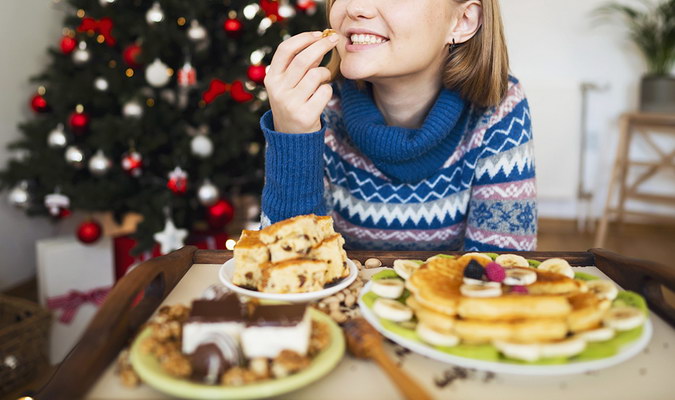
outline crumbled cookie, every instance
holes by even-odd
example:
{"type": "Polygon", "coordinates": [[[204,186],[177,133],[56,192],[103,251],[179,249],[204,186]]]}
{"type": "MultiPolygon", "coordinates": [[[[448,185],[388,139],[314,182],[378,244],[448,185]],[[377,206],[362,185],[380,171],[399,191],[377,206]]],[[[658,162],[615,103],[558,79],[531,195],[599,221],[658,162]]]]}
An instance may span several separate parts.
{"type": "Polygon", "coordinates": [[[161,365],[164,370],[168,373],[173,376],[182,378],[186,378],[190,376],[192,372],[192,368],[190,363],[188,359],[179,352],[175,351],[169,353],[163,358],[161,360],[161,365]]]}
{"type": "Polygon", "coordinates": [[[254,382],[258,380],[255,373],[248,369],[240,367],[235,367],[230,369],[224,373],[221,379],[221,384],[228,386],[240,386],[248,384],[254,382]]]}
{"type": "Polygon", "coordinates": [[[313,320],[312,322],[311,335],[309,345],[308,353],[311,357],[317,354],[327,347],[330,343],[330,332],[329,328],[326,324],[318,322],[313,320]]]}
{"type": "Polygon", "coordinates": [[[249,369],[260,379],[266,379],[270,377],[269,363],[268,359],[261,357],[252,359],[249,363],[249,369]]]}
{"type": "Polygon", "coordinates": [[[308,357],[303,356],[292,350],[283,350],[272,362],[272,373],[274,377],[279,378],[285,377],[289,375],[305,368],[309,365],[310,361],[308,357]]]}

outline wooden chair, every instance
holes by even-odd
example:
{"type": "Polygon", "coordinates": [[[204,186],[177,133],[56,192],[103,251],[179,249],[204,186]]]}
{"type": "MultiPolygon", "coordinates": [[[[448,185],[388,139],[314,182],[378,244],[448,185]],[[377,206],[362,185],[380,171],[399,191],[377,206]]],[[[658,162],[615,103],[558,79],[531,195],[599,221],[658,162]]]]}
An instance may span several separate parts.
{"type": "Polygon", "coordinates": [[[620,134],[616,157],[611,175],[605,208],[599,223],[594,245],[599,248],[604,246],[607,234],[607,230],[610,219],[616,216],[619,223],[623,222],[625,216],[629,215],[653,219],[658,216],[659,221],[670,220],[675,222],[675,218],[642,212],[626,210],[626,200],[631,199],[643,202],[675,205],[675,197],[671,196],[646,193],[640,190],[640,186],[662,170],[670,168],[675,169],[675,149],[666,152],[658,146],[650,136],[654,134],[675,134],[675,114],[667,114],[645,113],[624,113],[620,119],[620,134]],[[637,161],[630,158],[631,144],[636,137],[641,137],[657,155],[657,159],[650,161],[637,161]],[[628,172],[633,167],[648,167],[636,177],[631,185],[628,181],[628,172]],[[612,199],[618,187],[618,199],[616,205],[612,204],[612,199]]]}
{"type": "MultiPolygon", "coordinates": [[[[233,256],[231,251],[198,250],[191,245],[170,254],[150,260],[140,265],[120,280],[111,291],[78,343],[60,365],[50,380],[34,398],[51,400],[83,398],[94,383],[151,316],[164,299],[178,283],[193,264],[222,264],[233,256]],[[144,294],[142,300],[134,305],[138,293],[144,294]]],[[[628,258],[602,249],[592,249],[587,252],[515,252],[531,259],[540,260],[555,257],[563,257],[575,266],[595,265],[622,287],[645,295],[651,309],[675,327],[675,309],[666,303],[661,292],[661,284],[675,292],[675,271],[662,265],[647,261],[628,258]]],[[[437,252],[387,252],[355,251],[349,253],[349,257],[363,262],[370,257],[377,257],[386,265],[392,265],[395,259],[426,259],[437,252]]],[[[447,254],[462,254],[455,251],[447,254]]]]}

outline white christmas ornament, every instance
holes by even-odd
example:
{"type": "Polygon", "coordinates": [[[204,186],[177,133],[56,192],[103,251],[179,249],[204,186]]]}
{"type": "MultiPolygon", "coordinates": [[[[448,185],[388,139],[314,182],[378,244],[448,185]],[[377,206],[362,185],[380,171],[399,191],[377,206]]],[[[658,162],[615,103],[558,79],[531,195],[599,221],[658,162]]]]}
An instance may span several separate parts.
{"type": "Polygon", "coordinates": [[[112,161],[104,155],[104,153],[99,149],[95,155],[90,158],[88,165],[89,169],[92,175],[99,176],[103,176],[108,172],[112,165],[112,161]]]}
{"type": "Polygon", "coordinates": [[[130,118],[140,118],[143,114],[143,109],[140,103],[136,100],[132,100],[124,104],[122,112],[125,117],[130,118]]]}
{"type": "Polygon", "coordinates": [[[288,4],[284,4],[279,7],[278,12],[281,17],[285,18],[289,18],[293,17],[296,13],[294,7],[288,4]]]}
{"type": "Polygon", "coordinates": [[[265,33],[268,28],[272,26],[273,22],[272,21],[269,17],[266,17],[261,20],[257,29],[257,32],[259,36],[261,36],[265,33]]]}
{"type": "Polygon", "coordinates": [[[100,5],[102,6],[106,6],[106,5],[114,3],[117,0],[99,0],[100,5]]]}
{"type": "Polygon", "coordinates": [[[208,136],[204,135],[197,135],[192,139],[191,144],[191,150],[193,154],[201,158],[207,158],[212,154],[213,150],[213,144],[211,140],[208,136]]]}
{"type": "Polygon", "coordinates": [[[106,91],[109,87],[108,81],[101,77],[97,77],[94,82],[94,86],[97,90],[102,91],[106,91]]]}
{"type": "Polygon", "coordinates": [[[207,179],[198,189],[198,198],[201,204],[207,207],[211,206],[217,202],[220,198],[220,194],[218,188],[214,185],[207,179]]]}
{"type": "Polygon", "coordinates": [[[18,208],[27,208],[30,204],[30,196],[28,190],[28,185],[27,181],[21,181],[9,192],[8,197],[9,203],[18,208]]]}
{"type": "Polygon", "coordinates": [[[45,197],[45,206],[49,211],[51,215],[55,217],[60,215],[61,209],[66,209],[70,207],[70,199],[66,196],[58,192],[58,188],[55,193],[50,194],[45,197]]]}
{"type": "Polygon", "coordinates": [[[187,31],[187,37],[193,41],[200,41],[205,39],[207,35],[206,29],[196,20],[192,20],[189,27],[187,31]]]}
{"type": "Polygon", "coordinates": [[[243,10],[244,17],[249,20],[252,20],[256,15],[260,9],[260,7],[257,3],[254,3],[247,5],[243,10]]]}
{"type": "Polygon", "coordinates": [[[49,147],[54,148],[63,148],[67,143],[67,139],[66,134],[64,130],[63,124],[58,124],[49,134],[47,140],[49,147]]]}
{"type": "Polygon", "coordinates": [[[250,60],[251,64],[256,65],[260,64],[264,58],[265,54],[265,52],[262,48],[257,50],[253,51],[250,56],[250,60]]]}
{"type": "Polygon", "coordinates": [[[160,2],[154,2],[151,8],[147,11],[146,16],[146,20],[148,24],[153,24],[161,22],[164,18],[164,13],[159,3],[160,2]]]}
{"type": "Polygon", "coordinates": [[[168,83],[170,79],[170,76],[168,70],[168,66],[159,59],[155,59],[146,69],[145,74],[146,79],[151,86],[156,87],[162,87],[168,83]]]}
{"type": "Polygon", "coordinates": [[[69,146],[66,150],[65,154],[65,158],[68,163],[78,169],[82,167],[84,162],[84,155],[81,149],[76,146],[69,146]]]}
{"type": "Polygon", "coordinates": [[[181,249],[184,245],[184,241],[188,233],[186,229],[177,229],[173,222],[170,218],[167,218],[165,225],[164,230],[154,234],[153,237],[156,242],[160,243],[161,248],[160,250],[162,254],[166,254],[174,250],[181,249]]]}
{"type": "Polygon", "coordinates": [[[72,53],[72,57],[74,64],[81,65],[89,61],[90,57],[90,53],[87,49],[86,42],[82,41],[78,43],[78,48],[72,53]]]}

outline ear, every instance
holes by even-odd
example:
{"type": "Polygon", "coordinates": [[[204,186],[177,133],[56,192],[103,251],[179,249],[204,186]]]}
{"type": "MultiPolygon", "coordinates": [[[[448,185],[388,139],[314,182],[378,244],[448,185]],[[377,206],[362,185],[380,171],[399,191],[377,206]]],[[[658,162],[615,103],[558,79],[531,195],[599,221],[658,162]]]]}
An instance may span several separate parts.
{"type": "Polygon", "coordinates": [[[481,2],[477,0],[470,0],[459,5],[456,11],[456,19],[454,24],[451,28],[447,42],[448,44],[452,44],[454,38],[455,43],[463,43],[471,39],[481,27],[483,18],[482,17],[483,12],[481,2]]]}

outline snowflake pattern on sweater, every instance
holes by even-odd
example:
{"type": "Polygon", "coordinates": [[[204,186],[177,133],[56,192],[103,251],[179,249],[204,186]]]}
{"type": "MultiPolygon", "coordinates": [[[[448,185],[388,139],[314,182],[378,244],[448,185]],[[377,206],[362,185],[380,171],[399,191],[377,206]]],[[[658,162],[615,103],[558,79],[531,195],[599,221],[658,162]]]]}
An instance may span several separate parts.
{"type": "Polygon", "coordinates": [[[381,172],[369,158],[357,149],[346,130],[339,87],[324,112],[322,130],[311,134],[291,135],[272,131],[273,121],[270,111],[260,121],[267,140],[266,159],[266,180],[262,198],[263,226],[299,214],[313,213],[326,214],[333,216],[336,230],[345,237],[346,247],[354,249],[468,251],[535,250],[537,223],[535,173],[529,107],[521,86],[515,79],[510,79],[507,95],[499,106],[486,109],[468,107],[464,118],[457,123],[465,124],[459,142],[442,166],[431,175],[417,182],[405,182],[381,172]]]}

